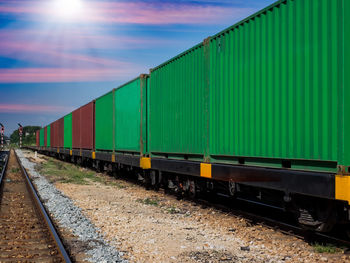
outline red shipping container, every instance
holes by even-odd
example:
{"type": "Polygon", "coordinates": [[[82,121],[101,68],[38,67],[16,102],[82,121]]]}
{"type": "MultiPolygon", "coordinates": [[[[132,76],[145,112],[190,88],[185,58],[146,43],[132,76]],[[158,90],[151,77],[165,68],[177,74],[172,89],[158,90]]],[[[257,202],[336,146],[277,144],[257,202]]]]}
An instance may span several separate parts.
{"type": "Polygon", "coordinates": [[[44,130],[44,146],[47,147],[47,127],[45,127],[44,130]]]}
{"type": "Polygon", "coordinates": [[[64,118],[60,118],[62,119],[57,120],[55,126],[55,142],[56,146],[55,147],[59,148],[63,148],[64,137],[64,118]]]}
{"type": "Polygon", "coordinates": [[[94,150],[94,134],[95,126],[94,128],[95,123],[94,119],[95,107],[95,102],[93,101],[89,103],[72,112],[72,148],[79,149],[85,149],[94,150]]]}
{"type": "Polygon", "coordinates": [[[39,147],[40,145],[40,130],[36,131],[36,146],[39,147]]]}
{"type": "Polygon", "coordinates": [[[80,147],[83,149],[87,149],[91,150],[94,149],[94,143],[95,139],[94,136],[95,126],[94,128],[95,122],[95,101],[93,101],[82,107],[80,108],[81,126],[80,130],[81,138],[81,142],[80,147]]]}
{"type": "Polygon", "coordinates": [[[80,108],[72,112],[72,148],[79,149],[80,149],[80,125],[81,127],[80,120],[80,108]]]}
{"type": "Polygon", "coordinates": [[[52,123],[51,122],[50,129],[50,146],[55,148],[56,146],[57,148],[56,143],[57,145],[56,138],[57,128],[56,121],[52,123]]]}

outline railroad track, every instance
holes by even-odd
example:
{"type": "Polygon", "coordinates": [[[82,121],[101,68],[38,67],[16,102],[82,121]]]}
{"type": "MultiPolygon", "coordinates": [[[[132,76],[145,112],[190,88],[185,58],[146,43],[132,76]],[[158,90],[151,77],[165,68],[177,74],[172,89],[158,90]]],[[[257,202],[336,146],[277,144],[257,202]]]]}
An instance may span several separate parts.
{"type": "Polygon", "coordinates": [[[11,152],[6,153],[8,156],[1,172],[0,185],[0,262],[71,262],[67,252],[66,252],[62,243],[33,186],[27,174],[14,150],[9,151],[11,152]]]}

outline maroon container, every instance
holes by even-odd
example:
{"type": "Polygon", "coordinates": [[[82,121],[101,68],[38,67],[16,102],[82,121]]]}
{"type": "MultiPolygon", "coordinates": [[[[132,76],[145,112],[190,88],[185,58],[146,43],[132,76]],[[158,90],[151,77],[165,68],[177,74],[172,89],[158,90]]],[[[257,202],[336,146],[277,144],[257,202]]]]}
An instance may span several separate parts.
{"type": "Polygon", "coordinates": [[[40,130],[37,130],[36,133],[36,146],[39,147],[40,145],[40,130]]]}
{"type": "Polygon", "coordinates": [[[47,125],[44,129],[44,146],[47,147],[47,125]]]}
{"type": "Polygon", "coordinates": [[[72,112],[72,148],[79,149],[83,149],[94,150],[94,134],[95,126],[94,128],[95,123],[94,119],[95,107],[95,102],[93,101],[89,103],[72,112]]]}
{"type": "Polygon", "coordinates": [[[93,101],[82,107],[80,108],[81,120],[81,127],[80,131],[81,135],[81,148],[83,149],[87,149],[91,150],[94,149],[94,136],[95,126],[94,128],[95,123],[94,119],[95,113],[95,101],[93,101]]]}
{"type": "Polygon", "coordinates": [[[72,148],[79,149],[80,149],[80,128],[81,124],[80,119],[80,108],[72,112],[72,148]]]}
{"type": "Polygon", "coordinates": [[[56,147],[63,148],[64,138],[64,118],[62,118],[56,121],[56,128],[55,139],[56,147]]]}
{"type": "Polygon", "coordinates": [[[50,146],[52,147],[56,147],[56,141],[55,143],[56,135],[55,137],[56,133],[56,123],[54,120],[54,122],[50,124],[51,129],[50,130],[51,134],[50,132],[50,146]]]}

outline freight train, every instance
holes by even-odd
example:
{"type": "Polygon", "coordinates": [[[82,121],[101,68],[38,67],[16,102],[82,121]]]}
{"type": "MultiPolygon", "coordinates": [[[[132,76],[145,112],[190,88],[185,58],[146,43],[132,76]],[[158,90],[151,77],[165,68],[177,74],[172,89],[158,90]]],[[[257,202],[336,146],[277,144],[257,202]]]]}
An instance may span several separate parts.
{"type": "Polygon", "coordinates": [[[350,221],[350,103],[346,103],[350,93],[350,0],[281,0],[204,41],[125,84],[96,99],[38,131],[36,150],[81,164],[90,165],[99,170],[107,169],[112,170],[125,169],[135,171],[139,179],[150,185],[174,190],[194,197],[199,193],[222,193],[232,197],[280,208],[292,213],[300,224],[315,231],[328,232],[338,223],[348,228],[350,221]]]}

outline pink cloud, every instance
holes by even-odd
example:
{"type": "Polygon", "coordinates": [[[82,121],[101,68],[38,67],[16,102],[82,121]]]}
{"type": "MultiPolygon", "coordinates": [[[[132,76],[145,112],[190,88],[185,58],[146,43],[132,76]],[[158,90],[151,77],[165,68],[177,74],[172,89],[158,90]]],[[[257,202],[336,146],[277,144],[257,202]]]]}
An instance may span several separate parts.
{"type": "MultiPolygon", "coordinates": [[[[85,2],[85,7],[80,14],[75,17],[73,21],[85,23],[101,23],[142,24],[210,24],[214,23],[217,24],[225,20],[231,20],[245,16],[252,13],[253,9],[247,8],[241,8],[226,6],[204,5],[185,3],[164,3],[126,2],[116,2],[94,1],[92,2],[85,2]]],[[[55,10],[48,2],[34,1],[16,1],[15,4],[9,2],[0,8],[0,12],[7,13],[12,13],[33,15],[32,19],[41,19],[36,15],[46,16],[50,20],[54,20],[55,16],[55,10]]]]}
{"type": "Polygon", "coordinates": [[[71,107],[60,106],[44,105],[36,105],[16,104],[0,104],[0,112],[5,113],[18,113],[22,112],[24,113],[51,112],[57,113],[58,112],[65,112],[73,110],[73,108],[71,107]]]}
{"type": "Polygon", "coordinates": [[[177,4],[161,3],[154,4],[141,2],[137,3],[123,2],[97,2],[94,7],[94,12],[91,13],[89,18],[92,22],[115,23],[153,24],[203,24],[216,23],[229,16],[233,19],[236,15],[241,16],[251,11],[251,9],[243,8],[234,8],[218,6],[206,5],[177,4]]]}
{"type": "MultiPolygon", "coordinates": [[[[95,68],[97,69],[79,68],[16,68],[12,69],[0,69],[0,83],[35,83],[58,82],[78,82],[101,81],[115,81],[119,78],[131,77],[133,75],[135,68],[133,68],[131,72],[129,68],[111,69],[95,68]]],[[[142,70],[136,69],[140,72],[142,70]]]]}
{"type": "Polygon", "coordinates": [[[53,43],[48,44],[43,42],[39,42],[28,40],[29,41],[6,40],[6,39],[0,42],[0,55],[14,55],[14,57],[19,58],[23,56],[26,58],[30,57],[30,61],[44,62],[48,62],[48,64],[56,64],[59,62],[65,62],[66,64],[79,63],[84,63],[85,67],[94,66],[105,66],[110,67],[123,66],[127,66],[128,63],[111,59],[104,58],[92,56],[84,54],[76,54],[69,52],[67,52],[53,43]]]}
{"type": "Polygon", "coordinates": [[[64,32],[46,32],[43,30],[19,29],[13,30],[8,30],[0,30],[0,39],[3,39],[0,43],[0,53],[6,51],[3,49],[8,49],[7,53],[13,50],[20,52],[26,49],[32,52],[44,52],[52,50],[61,51],[77,50],[81,51],[95,49],[123,49],[154,48],[155,46],[176,45],[182,42],[181,40],[167,39],[156,37],[143,37],[135,36],[117,35],[119,36],[108,35],[108,33],[99,31],[97,29],[91,30],[82,30],[78,31],[74,29],[69,29],[64,32]],[[53,34],[62,41],[50,38],[53,34]]]}

